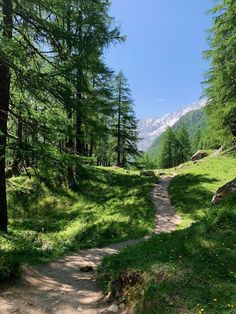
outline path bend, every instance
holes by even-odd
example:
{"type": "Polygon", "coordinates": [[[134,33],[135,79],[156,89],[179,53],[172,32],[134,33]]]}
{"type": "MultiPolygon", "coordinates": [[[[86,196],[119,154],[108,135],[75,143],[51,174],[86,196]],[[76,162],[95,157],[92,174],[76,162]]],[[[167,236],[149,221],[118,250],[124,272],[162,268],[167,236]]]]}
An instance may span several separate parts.
{"type": "MultiPolygon", "coordinates": [[[[86,273],[79,270],[80,265],[91,265],[95,270],[104,256],[114,254],[126,247],[135,243],[146,240],[150,235],[138,240],[132,240],[120,243],[110,245],[104,248],[99,248],[83,250],[78,253],[71,255],[52,263],[28,268],[25,273],[24,277],[15,286],[8,286],[2,291],[0,291],[0,314],[73,314],[77,313],[86,314],[94,314],[105,313],[108,307],[104,301],[104,297],[96,282],[95,272],[90,272],[86,273]]],[[[155,228],[153,232],[155,234],[174,231],[180,222],[180,217],[176,215],[175,211],[171,205],[168,193],[168,185],[173,177],[165,177],[161,179],[152,192],[152,199],[155,206],[155,228]]]]}

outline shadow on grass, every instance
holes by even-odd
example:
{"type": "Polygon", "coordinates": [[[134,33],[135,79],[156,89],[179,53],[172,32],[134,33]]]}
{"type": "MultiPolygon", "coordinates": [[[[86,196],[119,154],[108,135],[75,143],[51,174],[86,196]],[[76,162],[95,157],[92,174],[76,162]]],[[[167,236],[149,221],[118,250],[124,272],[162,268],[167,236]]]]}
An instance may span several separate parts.
{"type": "Polygon", "coordinates": [[[150,192],[157,178],[141,177],[135,174],[97,168],[84,170],[83,175],[79,182],[78,190],[73,192],[57,186],[48,180],[39,183],[36,178],[20,178],[21,188],[15,188],[9,191],[10,218],[10,237],[9,242],[13,246],[10,252],[15,252],[27,260],[36,259],[43,260],[62,255],[66,252],[80,248],[102,246],[107,244],[140,237],[151,231],[154,223],[154,211],[150,196],[150,192]],[[43,242],[52,247],[49,251],[42,251],[43,242]]]}
{"type": "Polygon", "coordinates": [[[216,179],[210,178],[206,175],[183,174],[175,177],[172,181],[169,187],[169,192],[171,197],[171,201],[176,210],[181,212],[185,214],[190,214],[194,218],[198,215],[198,211],[211,206],[211,201],[213,194],[212,192],[204,187],[203,184],[209,184],[219,181],[216,179]]]}
{"type": "Polygon", "coordinates": [[[187,229],[174,232],[171,234],[160,234],[143,243],[128,248],[119,254],[115,256],[105,258],[101,266],[98,271],[98,278],[105,291],[110,280],[117,277],[121,271],[132,269],[147,273],[148,274],[139,299],[140,307],[138,313],[198,313],[202,307],[205,312],[213,314],[218,313],[235,313],[235,309],[227,305],[234,305],[236,301],[236,240],[235,236],[236,228],[236,196],[232,196],[216,208],[212,208],[207,217],[203,218],[187,229]]]}
{"type": "Polygon", "coordinates": [[[121,271],[128,269],[143,271],[149,273],[147,282],[143,288],[144,292],[140,297],[139,301],[141,306],[140,313],[185,313],[197,311],[199,306],[209,313],[223,313],[223,309],[227,308],[227,304],[235,304],[235,286],[236,282],[235,277],[236,267],[234,261],[236,260],[235,241],[232,234],[228,236],[228,246],[222,247],[222,240],[226,241],[227,238],[222,230],[215,234],[213,234],[209,237],[203,233],[199,239],[199,235],[195,229],[196,238],[191,235],[192,244],[187,243],[190,236],[186,231],[175,232],[171,236],[165,235],[161,235],[147,242],[126,250],[122,255],[115,256],[104,261],[100,276],[100,280],[105,288],[112,277],[113,278],[121,271]],[[140,256],[145,256],[145,261],[140,259],[140,256]],[[112,269],[110,275],[108,269],[112,269]],[[206,245],[207,241],[211,248],[206,245]],[[101,274],[104,270],[104,276],[101,274]]]}

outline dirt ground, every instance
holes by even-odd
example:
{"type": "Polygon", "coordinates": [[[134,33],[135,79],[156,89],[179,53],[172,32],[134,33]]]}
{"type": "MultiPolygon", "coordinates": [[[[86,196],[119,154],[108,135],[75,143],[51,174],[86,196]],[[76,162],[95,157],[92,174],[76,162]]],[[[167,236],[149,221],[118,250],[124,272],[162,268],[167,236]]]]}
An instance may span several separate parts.
{"type": "MultiPolygon", "coordinates": [[[[125,247],[144,240],[151,236],[148,236],[142,239],[128,241],[108,246],[104,248],[99,248],[84,250],[49,264],[41,265],[34,267],[27,268],[21,280],[15,284],[2,287],[0,293],[0,314],[72,314],[76,313],[91,314],[106,313],[109,306],[104,300],[104,296],[96,283],[95,270],[105,255],[115,254],[125,247]],[[84,272],[80,270],[80,266],[92,265],[94,271],[88,272],[84,272]]],[[[155,206],[156,212],[155,216],[156,226],[153,233],[172,232],[180,222],[180,217],[175,214],[175,210],[171,206],[167,190],[172,177],[161,178],[152,193],[152,199],[155,206]]]]}

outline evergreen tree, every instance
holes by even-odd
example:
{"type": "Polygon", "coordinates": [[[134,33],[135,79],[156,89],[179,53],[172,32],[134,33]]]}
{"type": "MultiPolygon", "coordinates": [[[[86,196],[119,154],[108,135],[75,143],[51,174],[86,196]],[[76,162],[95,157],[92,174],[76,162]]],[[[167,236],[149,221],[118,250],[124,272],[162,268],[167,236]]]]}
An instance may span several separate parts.
{"type": "Polygon", "coordinates": [[[120,72],[115,76],[114,87],[114,94],[115,116],[115,134],[117,145],[116,143],[117,161],[117,166],[122,167],[126,167],[129,162],[134,158],[138,156],[139,154],[137,146],[138,139],[137,122],[133,109],[133,102],[131,98],[131,93],[128,84],[127,80],[122,72],[120,72]]]}
{"type": "MultiPolygon", "coordinates": [[[[84,157],[89,158],[99,155],[99,147],[105,134],[113,129],[114,108],[111,87],[108,83],[112,76],[112,71],[104,64],[103,57],[104,50],[113,43],[122,40],[119,30],[114,24],[114,20],[109,14],[109,8],[110,4],[108,0],[81,1],[27,0],[12,1],[5,0],[0,3],[1,10],[0,19],[0,118],[0,230],[7,231],[7,212],[5,175],[6,161],[12,168],[13,174],[18,175],[23,167],[27,172],[27,167],[34,168],[36,173],[53,172],[60,170],[60,175],[68,178],[68,184],[71,188],[77,184],[78,167],[84,163],[84,157]]],[[[114,161],[114,144],[110,149],[109,154],[103,158],[103,164],[108,165],[114,161]]],[[[112,143],[115,138],[111,137],[112,143]]]]}
{"type": "Polygon", "coordinates": [[[216,5],[212,10],[213,18],[213,25],[209,35],[210,50],[205,52],[205,57],[210,60],[210,69],[207,74],[205,93],[208,99],[207,111],[209,116],[209,123],[204,140],[208,146],[215,147],[222,145],[230,145],[233,141],[233,135],[235,135],[236,123],[236,84],[235,77],[236,65],[235,61],[236,51],[235,39],[236,33],[236,22],[235,18],[236,12],[236,2],[233,0],[222,0],[220,4],[216,5]]]}
{"type": "Polygon", "coordinates": [[[179,152],[180,144],[175,134],[171,128],[170,127],[165,131],[161,145],[159,159],[159,166],[162,168],[170,168],[175,166],[179,164],[179,160],[180,160],[179,156],[179,152]]]}
{"type": "MultiPolygon", "coordinates": [[[[9,112],[10,100],[10,86],[11,84],[10,69],[9,65],[2,54],[0,54],[0,231],[7,231],[7,224],[8,220],[7,213],[6,183],[5,175],[6,159],[6,152],[7,130],[7,125],[9,112]]],[[[10,0],[3,0],[2,2],[1,19],[1,26],[0,45],[10,46],[11,44],[13,32],[12,1],[10,0]]]]}
{"type": "Polygon", "coordinates": [[[178,163],[180,164],[185,162],[188,161],[191,155],[191,144],[189,134],[187,129],[185,125],[182,125],[180,129],[178,130],[177,134],[177,138],[179,143],[178,154],[178,163]]]}

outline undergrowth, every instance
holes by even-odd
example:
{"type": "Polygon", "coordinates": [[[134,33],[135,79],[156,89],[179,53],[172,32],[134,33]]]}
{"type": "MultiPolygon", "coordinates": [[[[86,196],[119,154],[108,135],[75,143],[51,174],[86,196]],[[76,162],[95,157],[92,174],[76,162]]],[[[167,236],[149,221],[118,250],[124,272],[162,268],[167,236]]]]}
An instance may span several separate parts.
{"type": "Polygon", "coordinates": [[[13,274],[17,270],[19,262],[28,263],[36,263],[51,260],[63,255],[70,251],[86,248],[101,246],[111,243],[141,237],[152,230],[154,222],[154,211],[150,196],[150,192],[156,179],[154,178],[140,177],[137,173],[123,170],[115,169],[91,168],[93,169],[84,169],[77,191],[71,191],[47,178],[39,178],[33,175],[31,178],[24,176],[13,178],[8,182],[9,224],[9,234],[0,234],[0,281],[13,274]]]}

